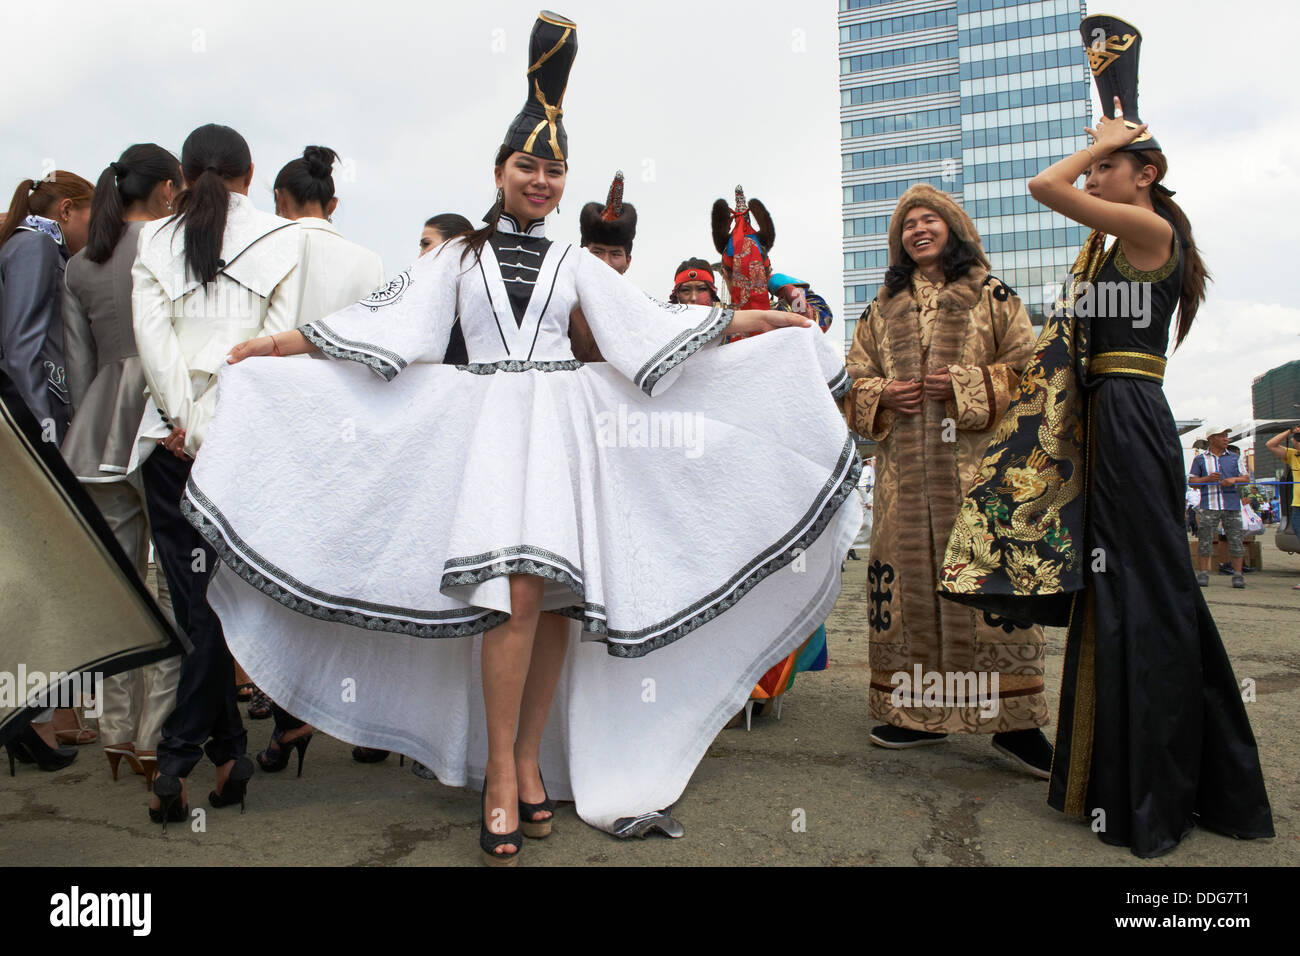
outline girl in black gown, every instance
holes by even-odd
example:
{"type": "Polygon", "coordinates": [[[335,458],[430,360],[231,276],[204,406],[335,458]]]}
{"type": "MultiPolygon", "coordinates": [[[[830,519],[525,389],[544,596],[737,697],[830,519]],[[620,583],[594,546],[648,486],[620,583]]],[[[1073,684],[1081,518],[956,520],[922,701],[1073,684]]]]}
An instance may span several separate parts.
{"type": "Polygon", "coordinates": [[[1021,398],[1008,409],[950,541],[941,587],[948,597],[1016,619],[1069,626],[1049,805],[1089,824],[1102,840],[1149,858],[1171,851],[1196,824],[1242,839],[1275,835],[1259,759],[1238,683],[1192,570],[1184,523],[1185,469],[1174,420],[1161,387],[1173,314],[1177,311],[1176,345],[1186,337],[1205,291],[1206,272],[1186,217],[1162,184],[1168,162],[1142,124],[1102,118],[1093,131],[1094,144],[1054,164],[1028,183],[1035,200],[1093,229],[1037,345],[1037,354],[1021,381],[1021,398]]]}

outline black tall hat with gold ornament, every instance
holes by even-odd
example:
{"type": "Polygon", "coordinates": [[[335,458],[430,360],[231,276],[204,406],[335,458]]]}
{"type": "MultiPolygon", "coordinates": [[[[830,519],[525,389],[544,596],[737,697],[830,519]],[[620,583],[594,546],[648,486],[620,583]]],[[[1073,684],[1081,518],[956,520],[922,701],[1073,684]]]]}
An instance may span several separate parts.
{"type": "MultiPolygon", "coordinates": [[[[1080,22],[1080,29],[1091,70],[1101,101],[1103,115],[1111,119],[1115,97],[1120,97],[1126,125],[1133,128],[1142,124],[1138,111],[1138,74],[1141,34],[1135,26],[1115,16],[1104,14],[1087,16],[1080,22]]],[[[1160,150],[1160,146],[1148,129],[1137,140],[1119,149],[1127,151],[1160,150]]]]}
{"type": "Polygon", "coordinates": [[[508,147],[547,160],[566,160],[568,155],[567,136],[563,126],[561,104],[577,49],[576,23],[549,11],[541,11],[533,27],[529,47],[529,66],[527,71],[528,97],[523,108],[511,124],[503,142],[508,147]]]}

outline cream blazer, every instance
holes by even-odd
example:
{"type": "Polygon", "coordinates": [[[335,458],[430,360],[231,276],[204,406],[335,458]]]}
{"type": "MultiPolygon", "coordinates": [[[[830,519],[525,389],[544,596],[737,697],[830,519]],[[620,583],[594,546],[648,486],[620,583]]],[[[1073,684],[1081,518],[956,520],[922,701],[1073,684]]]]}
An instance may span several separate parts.
{"type": "Polygon", "coordinates": [[[155,439],[167,436],[173,425],[187,430],[185,452],[196,456],[215,406],[216,376],[232,346],[251,338],[292,329],[298,325],[303,290],[298,270],[302,251],[302,230],[298,223],[257,210],[247,196],[232,192],[220,259],[225,263],[212,283],[204,285],[185,268],[182,226],[173,218],[149,224],[142,229],[132,275],[132,307],[133,327],[149,394],[131,470],[151,451],[155,439]]]}
{"type": "Polygon", "coordinates": [[[302,255],[298,271],[302,288],[299,325],[316,321],[364,298],[384,286],[384,265],[378,254],[343,238],[334,226],[324,219],[307,217],[297,220],[302,232],[302,255]]]}

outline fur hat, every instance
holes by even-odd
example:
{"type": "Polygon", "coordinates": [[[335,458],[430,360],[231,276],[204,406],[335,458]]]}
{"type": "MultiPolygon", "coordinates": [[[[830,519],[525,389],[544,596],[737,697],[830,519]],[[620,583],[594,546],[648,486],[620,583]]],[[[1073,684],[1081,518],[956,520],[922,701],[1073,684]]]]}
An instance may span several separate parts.
{"type": "Polygon", "coordinates": [[[605,203],[593,202],[587,203],[580,212],[580,228],[581,244],[584,248],[592,243],[603,245],[623,247],[630,255],[636,230],[637,216],[635,208],[629,203],[623,202],[624,175],[621,170],[616,172],[605,203]]]}
{"type": "Polygon", "coordinates": [[[900,264],[903,256],[902,233],[904,219],[912,209],[921,206],[934,210],[947,223],[950,233],[972,245],[976,251],[978,259],[986,269],[991,268],[989,261],[983,249],[981,240],[972,220],[952,197],[927,183],[918,183],[906,191],[901,198],[891,218],[889,229],[889,254],[891,266],[900,264]]]}

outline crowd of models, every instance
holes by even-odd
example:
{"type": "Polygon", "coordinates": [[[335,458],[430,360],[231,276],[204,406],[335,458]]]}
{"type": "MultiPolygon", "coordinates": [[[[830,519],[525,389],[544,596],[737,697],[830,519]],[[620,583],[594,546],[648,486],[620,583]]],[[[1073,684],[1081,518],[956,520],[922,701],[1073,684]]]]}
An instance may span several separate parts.
{"type": "MultiPolygon", "coordinates": [[[[1190,562],[1183,514],[1188,474],[1162,384],[1168,340],[1184,341],[1204,297],[1207,274],[1188,221],[1164,183],[1168,160],[1136,113],[1136,45],[1087,53],[1109,115],[1088,130],[1093,142],[1028,182],[1036,201],[1093,230],[1038,334],[1016,292],[993,273],[973,221],[950,194],[922,183],[905,192],[890,219],[885,282],[856,325],[847,362],[830,342],[831,309],[804,281],[772,268],[773,217],[740,190],[712,207],[713,257],[686,257],[661,302],[627,281],[638,217],[617,175],[606,199],[582,207],[580,248],[546,237],[570,168],[561,104],[577,45],[574,23],[543,12],[530,37],[529,96],[490,164],[496,193],[480,228],[454,212],[428,219],[413,266],[386,282],[380,257],[338,234],[332,150],[310,145],[274,178],[274,215],[253,206],[251,149],[235,129],[205,124],[187,136],[178,159],[157,144],[131,145],[92,183],[66,170],[19,184],[0,231],[0,327],[4,374],[59,448],[143,580],[153,547],[159,600],[193,650],[107,679],[97,735],[72,710],[42,714],[8,743],[10,758],[57,770],[97,736],[116,779],[122,763],[151,784],[149,818],[165,825],[188,817],[187,778],[205,754],[217,769],[210,806],[244,805],[254,770],[283,771],[320,730],[352,743],[359,763],[409,755],[419,775],[483,789],[483,862],[515,864],[527,838],[549,836],[557,799],[572,800],[583,821],[618,836],[682,832],[670,812],[717,732],[782,699],[798,673],[827,666],[826,629],[844,561],[867,543],[870,742],[893,750],[938,744],[952,734],[982,734],[1019,769],[1048,781],[1048,803],[1141,857],[1167,853],[1197,824],[1240,838],[1274,835],[1258,754],[1235,678],[1190,562]],[[1054,748],[1045,735],[1044,624],[1069,628],[1054,748]],[[614,412],[697,427],[698,456],[609,429],[614,412]],[[1128,297],[1082,299],[1106,282],[1148,284],[1151,315],[1128,315],[1128,297]],[[253,694],[251,717],[273,717],[269,745],[251,760],[238,701],[253,694]],[[875,441],[871,472],[864,477],[856,436],[875,441]],[[921,692],[927,674],[968,677],[921,692]]],[[[1227,517],[1243,480],[1219,433],[1189,479],[1227,517]]],[[[1294,433],[1268,446],[1300,469],[1294,433]]],[[[1116,17],[1091,17],[1081,30],[1131,31],[1116,17]]],[[[1227,536],[1240,575],[1240,523],[1227,536]]]]}

